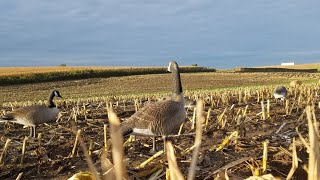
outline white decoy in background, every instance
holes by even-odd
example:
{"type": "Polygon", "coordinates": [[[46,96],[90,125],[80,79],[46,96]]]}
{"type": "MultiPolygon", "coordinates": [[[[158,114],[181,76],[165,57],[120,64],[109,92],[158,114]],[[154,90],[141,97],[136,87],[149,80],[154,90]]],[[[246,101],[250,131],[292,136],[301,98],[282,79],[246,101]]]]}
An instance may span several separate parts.
{"type": "Polygon", "coordinates": [[[128,134],[144,136],[153,136],[153,149],[154,153],[156,149],[155,138],[157,136],[162,136],[165,141],[165,137],[175,132],[185,120],[186,115],[184,99],[181,82],[179,68],[178,64],[174,61],[170,61],[168,68],[168,71],[172,73],[172,76],[174,80],[174,88],[173,95],[169,99],[161,101],[156,102],[152,104],[149,104],[142,108],[125,121],[122,123],[122,127],[123,135],[128,135],[128,134]]]}
{"type": "Polygon", "coordinates": [[[282,86],[278,86],[274,89],[274,93],[273,94],[275,99],[278,99],[285,100],[286,97],[288,92],[286,88],[287,87],[282,86]]]}
{"type": "Polygon", "coordinates": [[[48,123],[55,122],[59,113],[59,109],[58,109],[53,101],[53,97],[58,97],[62,98],[62,97],[59,92],[60,91],[54,90],[50,95],[48,100],[48,104],[46,105],[35,105],[22,107],[17,109],[12,112],[5,115],[0,118],[0,122],[5,122],[7,121],[24,125],[30,127],[30,136],[35,138],[36,134],[36,126],[43,123],[48,123]]]}

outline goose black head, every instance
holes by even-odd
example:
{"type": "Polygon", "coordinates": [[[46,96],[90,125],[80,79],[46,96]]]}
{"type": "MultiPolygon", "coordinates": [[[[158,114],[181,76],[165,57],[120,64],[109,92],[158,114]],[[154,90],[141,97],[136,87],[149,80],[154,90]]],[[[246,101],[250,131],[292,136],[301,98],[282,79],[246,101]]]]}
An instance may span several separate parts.
{"type": "Polygon", "coordinates": [[[59,92],[58,90],[54,90],[52,93],[55,97],[58,97],[62,98],[62,97],[59,92]]]}

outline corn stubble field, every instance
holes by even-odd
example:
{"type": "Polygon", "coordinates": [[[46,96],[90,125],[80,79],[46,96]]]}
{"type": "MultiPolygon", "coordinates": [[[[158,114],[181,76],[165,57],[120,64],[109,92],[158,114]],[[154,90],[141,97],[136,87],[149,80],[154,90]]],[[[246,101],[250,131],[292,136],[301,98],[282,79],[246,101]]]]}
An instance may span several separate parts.
{"type": "MultiPolygon", "coordinates": [[[[41,104],[46,102],[38,99],[46,99],[49,89],[58,88],[64,99],[55,101],[61,110],[57,123],[41,125],[37,129],[40,134],[37,138],[25,138],[29,131],[16,124],[6,123],[0,124],[0,145],[1,151],[0,179],[15,179],[20,174],[23,179],[67,179],[77,172],[84,171],[98,172],[100,177],[104,178],[118,176],[120,160],[114,161],[116,152],[124,151],[124,163],[126,168],[123,172],[128,179],[172,179],[187,178],[190,172],[195,172],[195,179],[210,179],[219,178],[244,179],[254,175],[261,175],[268,174],[283,179],[287,177],[293,166],[294,172],[292,179],[308,179],[308,158],[319,164],[319,157],[314,156],[314,147],[319,141],[318,123],[320,103],[319,74],[295,73],[245,73],[241,74],[229,73],[198,73],[196,74],[182,74],[182,84],[185,91],[184,95],[193,100],[203,100],[203,104],[198,105],[198,111],[193,107],[187,107],[187,119],[180,130],[180,136],[170,137],[171,144],[167,143],[167,152],[163,153],[163,142],[161,138],[157,139],[158,151],[157,156],[146,162],[152,156],[149,151],[152,147],[152,139],[147,137],[138,137],[124,138],[124,143],[119,145],[120,141],[116,135],[115,124],[113,131],[114,135],[110,136],[110,124],[108,116],[114,112],[121,120],[130,116],[145,105],[158,100],[171,89],[171,80],[169,75],[151,75],[44,83],[29,85],[6,86],[1,88],[1,115],[18,107],[30,104],[41,104]],[[303,85],[289,89],[289,94],[286,101],[276,101],[273,97],[274,84],[284,84],[297,79],[302,80],[303,85]],[[201,146],[194,146],[196,130],[201,132],[201,146]],[[308,123],[314,121],[315,136],[309,137],[308,123]],[[193,157],[196,150],[196,166],[190,170],[193,157]],[[112,92],[118,90],[118,95],[112,92]],[[136,95],[125,95],[129,93],[136,95]]],[[[319,155],[319,145],[316,148],[319,155]]]]}

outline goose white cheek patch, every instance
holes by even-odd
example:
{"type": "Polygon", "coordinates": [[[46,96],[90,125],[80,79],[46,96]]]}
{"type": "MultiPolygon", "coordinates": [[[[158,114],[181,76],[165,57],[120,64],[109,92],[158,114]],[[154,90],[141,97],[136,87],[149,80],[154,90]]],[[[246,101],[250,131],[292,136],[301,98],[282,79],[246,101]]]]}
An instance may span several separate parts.
{"type": "Polygon", "coordinates": [[[170,70],[171,64],[171,62],[170,62],[168,67],[168,71],[171,72],[170,70]]]}

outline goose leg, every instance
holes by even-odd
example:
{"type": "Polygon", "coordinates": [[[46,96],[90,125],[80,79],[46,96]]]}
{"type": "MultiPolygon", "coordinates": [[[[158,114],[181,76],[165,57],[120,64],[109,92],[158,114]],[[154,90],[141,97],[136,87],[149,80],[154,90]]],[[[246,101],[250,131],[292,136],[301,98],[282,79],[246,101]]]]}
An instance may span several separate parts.
{"type": "Polygon", "coordinates": [[[36,126],[33,126],[33,136],[35,139],[36,135],[36,126]]]}
{"type": "Polygon", "coordinates": [[[167,137],[165,136],[161,137],[163,138],[164,146],[164,153],[166,153],[166,141],[167,137]]]}
{"type": "Polygon", "coordinates": [[[156,152],[156,137],[155,136],[151,138],[153,138],[153,146],[152,151],[155,152],[156,152]]]}
{"type": "Polygon", "coordinates": [[[29,137],[32,137],[33,130],[33,126],[29,126],[30,130],[29,137]]]}

